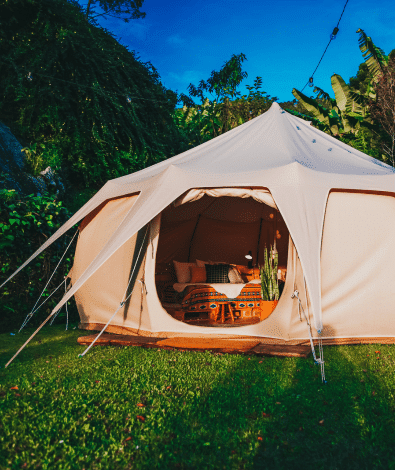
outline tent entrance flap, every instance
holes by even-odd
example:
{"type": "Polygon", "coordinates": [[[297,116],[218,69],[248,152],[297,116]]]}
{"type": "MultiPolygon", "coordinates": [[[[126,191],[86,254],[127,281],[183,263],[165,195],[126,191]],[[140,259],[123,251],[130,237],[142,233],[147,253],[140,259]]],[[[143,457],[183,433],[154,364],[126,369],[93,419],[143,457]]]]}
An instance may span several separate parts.
{"type": "Polygon", "coordinates": [[[278,210],[273,198],[268,189],[260,189],[238,188],[231,187],[229,188],[193,188],[173,202],[175,207],[190,202],[196,201],[200,199],[205,195],[213,197],[229,197],[246,198],[250,197],[257,201],[266,204],[275,209],[278,210]]]}

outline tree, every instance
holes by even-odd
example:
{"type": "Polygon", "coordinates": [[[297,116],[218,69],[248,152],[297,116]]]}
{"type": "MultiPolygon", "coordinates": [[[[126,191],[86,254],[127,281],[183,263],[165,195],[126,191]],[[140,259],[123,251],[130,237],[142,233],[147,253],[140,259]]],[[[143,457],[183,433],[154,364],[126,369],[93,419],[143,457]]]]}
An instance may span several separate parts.
{"type": "Polygon", "coordinates": [[[142,62],[104,30],[86,21],[82,10],[78,4],[63,0],[0,0],[0,121],[4,122],[29,152],[31,170],[38,172],[50,166],[54,169],[66,170],[72,185],[98,187],[108,180],[138,170],[176,154],[184,149],[181,135],[172,118],[177,101],[177,95],[163,86],[156,70],[151,64],[142,62]]]}
{"type": "Polygon", "coordinates": [[[181,94],[180,98],[184,105],[182,109],[177,111],[176,115],[177,125],[182,131],[190,147],[200,144],[226,132],[231,129],[265,112],[277,98],[272,97],[262,90],[262,77],[257,77],[252,86],[247,85],[248,95],[242,95],[237,89],[247,74],[242,68],[242,63],[246,60],[246,56],[242,53],[238,55],[233,55],[222,67],[219,71],[212,71],[210,76],[206,81],[201,80],[198,86],[189,85],[190,96],[201,100],[201,104],[196,105],[191,98],[181,94]],[[214,95],[214,99],[210,100],[206,93],[214,95]]]}
{"type": "Polygon", "coordinates": [[[385,154],[395,168],[395,56],[388,62],[388,67],[382,72],[375,85],[375,89],[376,99],[370,101],[370,111],[373,118],[380,124],[386,135],[386,139],[382,141],[382,148],[385,154]]]}
{"type": "Polygon", "coordinates": [[[122,18],[127,24],[132,19],[145,18],[146,13],[139,11],[143,4],[144,0],[88,0],[85,15],[86,18],[96,18],[100,16],[122,17],[122,18]],[[93,9],[93,8],[97,4],[102,11],[101,13],[96,13],[93,9]]]}
{"type": "Polygon", "coordinates": [[[233,98],[241,94],[236,90],[244,78],[248,76],[247,72],[242,70],[242,63],[247,60],[245,54],[241,53],[237,55],[235,53],[222,67],[219,71],[212,71],[210,76],[206,81],[201,80],[196,88],[192,83],[188,87],[189,92],[192,97],[199,97],[203,103],[207,97],[203,95],[207,92],[216,96],[216,101],[219,102],[227,98],[233,98]]]}

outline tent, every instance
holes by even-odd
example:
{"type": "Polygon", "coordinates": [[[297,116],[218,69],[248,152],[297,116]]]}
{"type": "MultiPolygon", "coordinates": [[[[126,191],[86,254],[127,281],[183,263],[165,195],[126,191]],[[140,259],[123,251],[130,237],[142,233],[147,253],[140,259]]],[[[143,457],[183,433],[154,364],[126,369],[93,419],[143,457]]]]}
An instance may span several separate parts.
{"type": "Polygon", "coordinates": [[[395,274],[395,246],[392,239],[395,229],[395,177],[393,168],[312,127],[310,123],[289,114],[274,103],[266,113],[214,139],[176,156],[133,174],[111,180],[38,250],[20,269],[74,225],[82,220],[71,277],[73,285],[54,310],[53,315],[70,297],[75,296],[83,328],[100,329],[109,321],[107,331],[166,337],[178,336],[267,337],[289,340],[310,338],[302,309],[311,321],[312,333],[323,338],[376,337],[395,336],[395,290],[392,285],[395,274]],[[282,237],[278,241],[280,254],[287,263],[287,275],[283,293],[275,310],[267,319],[256,324],[230,328],[194,326],[180,321],[168,314],[159,300],[155,283],[155,269],[158,255],[164,261],[178,256],[181,262],[199,256],[226,258],[232,250],[238,262],[247,248],[261,260],[263,243],[278,231],[282,237]],[[275,232],[259,234],[257,220],[266,220],[273,212],[279,225],[275,232]],[[292,294],[297,290],[300,301],[292,294]],[[123,302],[125,292],[129,300],[123,302]],[[227,233],[226,241],[220,237],[227,233]]]}

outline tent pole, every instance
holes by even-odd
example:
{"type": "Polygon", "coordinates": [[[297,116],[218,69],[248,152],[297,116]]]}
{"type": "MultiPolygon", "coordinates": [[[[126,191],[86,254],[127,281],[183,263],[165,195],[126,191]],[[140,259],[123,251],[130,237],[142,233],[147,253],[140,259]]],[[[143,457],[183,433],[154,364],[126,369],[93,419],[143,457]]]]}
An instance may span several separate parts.
{"type": "Polygon", "coordinates": [[[198,215],[197,223],[196,224],[191,238],[189,248],[188,257],[187,261],[189,262],[190,258],[190,255],[192,246],[192,242],[196,232],[198,224],[200,220],[201,215],[209,209],[216,201],[216,197],[213,197],[213,201],[198,215]]]}
{"type": "Polygon", "coordinates": [[[261,232],[263,219],[261,216],[260,222],[258,238],[257,245],[257,250],[256,261],[255,265],[258,265],[259,255],[259,250],[260,244],[261,232]]]}
{"type": "Polygon", "coordinates": [[[194,239],[195,233],[197,229],[198,224],[201,216],[201,214],[199,214],[193,231],[189,246],[189,249],[187,262],[189,262],[190,258],[191,251],[193,239],[194,239]]]}

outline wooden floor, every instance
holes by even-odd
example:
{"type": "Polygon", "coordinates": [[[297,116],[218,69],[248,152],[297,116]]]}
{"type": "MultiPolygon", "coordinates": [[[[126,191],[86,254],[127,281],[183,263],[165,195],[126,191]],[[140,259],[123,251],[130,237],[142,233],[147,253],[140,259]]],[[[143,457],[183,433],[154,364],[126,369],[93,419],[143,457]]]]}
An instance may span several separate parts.
{"type": "MultiPolygon", "coordinates": [[[[311,352],[310,345],[294,345],[266,343],[257,338],[239,339],[181,338],[160,338],[126,335],[120,335],[104,333],[97,341],[95,345],[139,346],[149,348],[172,349],[195,351],[208,350],[214,351],[219,353],[242,354],[247,354],[259,356],[307,357],[311,352]]],[[[97,334],[78,337],[78,344],[88,345],[93,342],[97,334]]]]}

